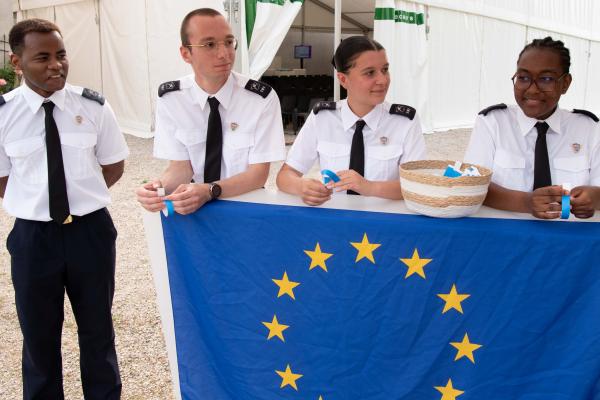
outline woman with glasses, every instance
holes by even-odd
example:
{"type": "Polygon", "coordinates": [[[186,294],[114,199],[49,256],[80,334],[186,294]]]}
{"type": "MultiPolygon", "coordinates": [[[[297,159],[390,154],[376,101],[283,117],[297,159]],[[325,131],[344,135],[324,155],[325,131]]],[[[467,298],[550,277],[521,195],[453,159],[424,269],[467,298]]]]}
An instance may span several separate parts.
{"type": "Polygon", "coordinates": [[[529,213],[538,218],[551,219],[560,217],[562,195],[569,193],[561,185],[568,184],[574,188],[570,191],[571,211],[577,218],[590,218],[600,206],[600,125],[596,116],[589,111],[581,110],[566,111],[558,107],[559,100],[567,91],[572,81],[570,72],[570,54],[563,42],[547,38],[534,40],[523,48],[517,60],[517,70],[512,79],[516,106],[500,104],[486,108],[477,117],[465,157],[465,161],[485,166],[493,170],[492,181],[484,204],[497,209],[529,213]]]}
{"type": "Polygon", "coordinates": [[[277,184],[280,190],[300,196],[306,204],[316,206],[328,201],[333,191],[392,199],[402,199],[399,181],[399,163],[425,157],[425,145],[416,111],[411,107],[398,104],[390,104],[384,101],[390,84],[389,66],[385,50],[378,42],[363,36],[355,36],[343,40],[336,50],[333,62],[340,83],[347,91],[347,99],[337,102],[322,102],[317,104],[301,129],[277,177],[277,184]],[[329,170],[338,175],[339,181],[332,181],[326,185],[319,180],[303,177],[318,160],[321,170],[329,170]]]}

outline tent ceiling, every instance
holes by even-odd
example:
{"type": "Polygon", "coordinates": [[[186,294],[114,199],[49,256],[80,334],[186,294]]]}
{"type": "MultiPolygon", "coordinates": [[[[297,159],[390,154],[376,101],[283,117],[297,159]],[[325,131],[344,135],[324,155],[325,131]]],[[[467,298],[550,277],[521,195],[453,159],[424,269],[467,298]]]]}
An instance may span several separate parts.
{"type": "MultiPolygon", "coordinates": [[[[369,32],[373,30],[373,22],[375,6],[375,0],[342,0],[342,19],[354,26],[361,29],[368,28],[369,32]]],[[[332,14],[335,6],[335,0],[305,0],[305,2],[309,2],[322,7],[324,12],[330,11],[332,14]]]]}

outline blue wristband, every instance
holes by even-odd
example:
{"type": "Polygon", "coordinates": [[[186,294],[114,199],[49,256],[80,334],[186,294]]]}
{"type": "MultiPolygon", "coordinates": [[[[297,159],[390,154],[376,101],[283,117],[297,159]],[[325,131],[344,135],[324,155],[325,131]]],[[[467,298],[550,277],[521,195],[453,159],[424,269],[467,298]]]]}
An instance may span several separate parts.
{"type": "Polygon", "coordinates": [[[568,219],[570,215],[570,195],[562,195],[562,199],[561,204],[562,208],[561,213],[561,219],[568,219]]]}
{"type": "Polygon", "coordinates": [[[333,171],[326,169],[325,169],[321,171],[321,175],[323,176],[323,183],[326,184],[330,182],[331,181],[335,182],[339,182],[340,180],[339,176],[335,173],[333,171]]]}
{"type": "Polygon", "coordinates": [[[163,210],[163,214],[167,217],[171,215],[175,214],[175,211],[173,203],[171,200],[164,200],[164,203],[167,209],[163,210]]]}

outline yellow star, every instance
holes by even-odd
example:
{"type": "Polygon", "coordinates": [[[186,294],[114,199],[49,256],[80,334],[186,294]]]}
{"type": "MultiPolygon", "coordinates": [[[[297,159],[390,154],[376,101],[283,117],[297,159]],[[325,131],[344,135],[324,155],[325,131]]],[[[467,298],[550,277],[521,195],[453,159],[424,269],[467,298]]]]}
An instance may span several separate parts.
{"type": "Polygon", "coordinates": [[[275,336],[280,337],[281,341],[285,342],[285,340],[283,336],[283,331],[290,327],[287,325],[280,324],[277,319],[276,315],[274,315],[272,322],[262,322],[262,324],[266,326],[269,330],[269,334],[267,339],[269,340],[275,336]]]}
{"type": "Polygon", "coordinates": [[[432,259],[420,258],[417,248],[416,247],[413,253],[412,258],[408,259],[400,258],[400,260],[409,268],[405,276],[405,279],[416,273],[424,279],[427,279],[424,270],[425,266],[432,261],[432,259]]]}
{"type": "Polygon", "coordinates": [[[468,334],[465,334],[464,338],[463,338],[462,342],[451,342],[450,344],[458,350],[455,360],[456,361],[463,357],[467,357],[473,363],[475,363],[474,358],[473,352],[482,347],[482,345],[471,343],[469,340],[468,334]]]}
{"type": "Polygon", "coordinates": [[[320,395],[318,400],[323,400],[323,397],[321,396],[320,395]]]}
{"type": "Polygon", "coordinates": [[[325,253],[321,252],[321,249],[319,243],[317,243],[314,251],[304,250],[304,251],[311,259],[311,263],[308,270],[311,270],[318,266],[327,272],[327,268],[325,262],[328,259],[333,256],[333,254],[325,253]]]}
{"type": "Polygon", "coordinates": [[[453,388],[451,379],[449,379],[447,384],[444,388],[439,386],[433,387],[437,390],[442,394],[441,400],[456,400],[456,398],[464,393],[464,391],[456,390],[458,389],[453,388]]]}
{"type": "Polygon", "coordinates": [[[451,291],[447,294],[438,294],[438,297],[442,298],[446,303],[442,312],[445,313],[452,308],[455,309],[462,314],[463,312],[461,302],[471,296],[468,294],[460,294],[458,293],[455,285],[453,284],[451,291]]]}
{"type": "Polygon", "coordinates": [[[285,270],[282,280],[274,279],[271,280],[279,287],[278,298],[286,294],[290,296],[291,298],[295,300],[293,289],[301,283],[290,281],[288,278],[287,273],[285,270]]]}
{"type": "Polygon", "coordinates": [[[369,243],[368,238],[366,232],[363,237],[362,242],[358,243],[359,242],[351,242],[351,244],[354,248],[358,250],[358,254],[357,254],[355,262],[357,262],[363,258],[367,258],[369,260],[375,265],[375,261],[373,255],[373,251],[380,247],[382,244],[377,244],[369,243]]]}
{"type": "Polygon", "coordinates": [[[298,390],[296,381],[304,375],[299,374],[296,374],[292,372],[289,364],[288,364],[285,371],[274,371],[282,378],[282,382],[280,388],[283,388],[288,385],[292,386],[297,392],[298,390]]]}

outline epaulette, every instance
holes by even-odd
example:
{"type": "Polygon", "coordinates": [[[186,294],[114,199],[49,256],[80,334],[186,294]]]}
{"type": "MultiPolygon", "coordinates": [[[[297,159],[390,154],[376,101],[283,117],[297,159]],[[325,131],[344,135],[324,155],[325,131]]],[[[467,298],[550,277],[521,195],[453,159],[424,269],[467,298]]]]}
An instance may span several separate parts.
{"type": "Polygon", "coordinates": [[[99,93],[93,90],[85,88],[82,92],[82,96],[90,100],[95,101],[101,105],[105,105],[105,100],[103,96],[99,93]]]}
{"type": "Polygon", "coordinates": [[[245,86],[245,89],[257,94],[264,98],[268,96],[272,89],[269,85],[265,84],[265,83],[250,79],[245,86]]]}
{"type": "Polygon", "coordinates": [[[176,81],[171,81],[163,83],[158,87],[158,96],[161,97],[165,94],[171,92],[180,90],[180,81],[178,80],[176,81]]]}
{"type": "Polygon", "coordinates": [[[599,122],[599,118],[593,113],[589,111],[580,109],[573,109],[572,111],[573,113],[585,115],[589,117],[597,123],[599,122]]]}
{"type": "Polygon", "coordinates": [[[507,109],[507,105],[503,103],[501,103],[499,104],[493,105],[484,109],[477,114],[482,115],[486,116],[490,111],[491,111],[503,109],[507,109]]]}
{"type": "Polygon", "coordinates": [[[320,101],[314,105],[312,112],[317,115],[320,110],[336,110],[336,102],[332,101],[320,101]]]}
{"type": "Polygon", "coordinates": [[[0,95],[0,106],[4,105],[6,102],[3,96],[0,95]]]}
{"type": "Polygon", "coordinates": [[[400,104],[392,104],[389,111],[390,114],[399,115],[403,116],[411,120],[413,120],[416,114],[416,110],[412,107],[406,105],[400,104]]]}

